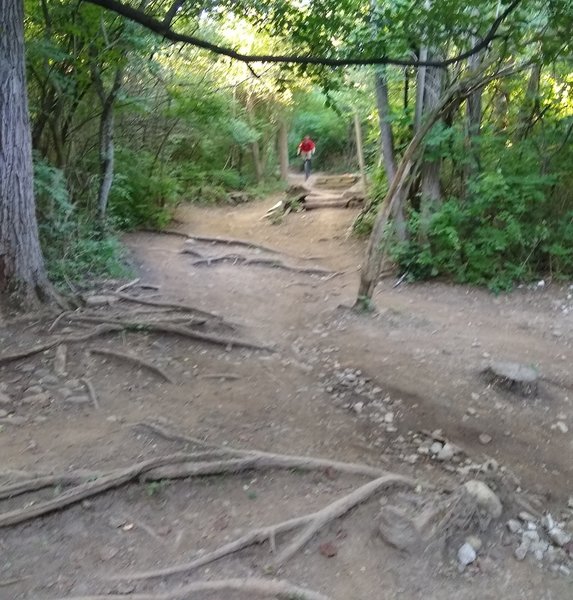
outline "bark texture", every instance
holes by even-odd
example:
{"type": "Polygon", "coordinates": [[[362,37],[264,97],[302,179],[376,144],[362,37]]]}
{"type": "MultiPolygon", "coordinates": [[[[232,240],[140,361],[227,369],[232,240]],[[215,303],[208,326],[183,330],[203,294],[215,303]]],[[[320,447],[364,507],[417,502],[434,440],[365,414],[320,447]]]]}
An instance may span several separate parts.
{"type": "Polygon", "coordinates": [[[39,241],[34,199],[32,149],[25,74],[24,32],[23,21],[23,0],[0,0],[0,308],[12,305],[22,308],[30,308],[52,297],[52,290],[47,278],[39,241]]]}
{"type": "MultiPolygon", "coordinates": [[[[393,131],[390,119],[390,108],[386,70],[381,68],[376,71],[375,78],[376,99],[380,133],[380,152],[388,184],[390,184],[394,178],[396,171],[396,164],[393,131]]],[[[404,242],[407,238],[407,233],[406,220],[404,212],[404,202],[397,202],[392,217],[394,222],[397,239],[404,242]]]]}

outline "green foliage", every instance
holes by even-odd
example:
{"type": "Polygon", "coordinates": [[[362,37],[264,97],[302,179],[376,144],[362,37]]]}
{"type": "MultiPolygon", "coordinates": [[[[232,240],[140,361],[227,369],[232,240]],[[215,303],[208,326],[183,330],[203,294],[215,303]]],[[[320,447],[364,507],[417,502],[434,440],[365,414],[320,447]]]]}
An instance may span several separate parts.
{"type": "Polygon", "coordinates": [[[442,276],[448,276],[459,282],[486,285],[495,292],[509,289],[517,282],[528,281],[550,272],[555,276],[568,277],[573,276],[573,210],[562,214],[555,209],[549,190],[554,181],[554,177],[533,175],[508,175],[498,171],[483,173],[469,184],[471,195],[465,202],[455,198],[448,199],[432,217],[425,232],[418,213],[412,213],[409,222],[411,241],[393,246],[393,256],[410,277],[415,279],[442,276]]]}
{"type": "Polygon", "coordinates": [[[181,196],[181,187],[179,173],[177,167],[167,166],[158,164],[154,156],[149,152],[142,151],[134,152],[126,148],[121,148],[116,151],[116,173],[110,197],[109,210],[111,216],[116,225],[122,229],[130,229],[140,226],[145,226],[161,228],[168,224],[172,217],[172,212],[181,196]]]}
{"type": "Polygon", "coordinates": [[[117,238],[110,235],[104,236],[92,226],[94,221],[71,204],[63,173],[40,159],[35,160],[35,189],[39,227],[40,239],[48,270],[49,275],[57,285],[69,281],[82,281],[101,276],[121,277],[126,274],[127,270],[123,262],[123,250],[117,238]]]}

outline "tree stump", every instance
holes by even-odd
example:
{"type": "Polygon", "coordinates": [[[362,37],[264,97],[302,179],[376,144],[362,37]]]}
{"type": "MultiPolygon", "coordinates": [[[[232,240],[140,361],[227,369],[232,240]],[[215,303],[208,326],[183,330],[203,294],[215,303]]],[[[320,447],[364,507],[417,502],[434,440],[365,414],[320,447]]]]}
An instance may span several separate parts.
{"type": "Polygon", "coordinates": [[[491,384],[526,397],[532,397],[537,395],[539,374],[534,367],[510,361],[497,361],[488,366],[483,372],[491,384]]]}

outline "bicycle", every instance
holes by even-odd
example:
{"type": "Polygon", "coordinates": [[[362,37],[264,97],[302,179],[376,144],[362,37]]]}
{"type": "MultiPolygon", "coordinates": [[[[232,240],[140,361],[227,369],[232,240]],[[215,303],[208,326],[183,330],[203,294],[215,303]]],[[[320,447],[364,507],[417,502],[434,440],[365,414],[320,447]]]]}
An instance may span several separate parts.
{"type": "Polygon", "coordinates": [[[304,161],[304,165],[305,181],[308,180],[311,174],[311,166],[312,168],[311,161],[312,163],[311,158],[305,158],[304,161]]]}

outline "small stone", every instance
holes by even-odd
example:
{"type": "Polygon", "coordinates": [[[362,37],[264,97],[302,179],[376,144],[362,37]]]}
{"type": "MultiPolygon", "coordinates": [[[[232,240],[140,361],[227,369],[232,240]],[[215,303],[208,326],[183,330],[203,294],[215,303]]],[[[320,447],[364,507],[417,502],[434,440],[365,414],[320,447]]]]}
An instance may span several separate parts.
{"type": "Polygon", "coordinates": [[[555,523],[553,518],[552,518],[551,514],[544,515],[541,521],[542,526],[547,530],[551,530],[555,527],[555,523]]]}
{"type": "Polygon", "coordinates": [[[355,403],[352,408],[356,414],[361,414],[363,410],[364,406],[364,403],[360,401],[355,403]]]}
{"type": "Polygon", "coordinates": [[[434,442],[430,447],[430,453],[433,455],[437,455],[442,449],[443,448],[443,444],[439,442],[434,442]]]}
{"type": "Polygon", "coordinates": [[[412,465],[416,463],[418,459],[418,457],[416,454],[413,454],[406,456],[404,459],[405,462],[412,465]]]}
{"type": "Polygon", "coordinates": [[[475,551],[476,553],[480,551],[482,547],[483,543],[481,539],[475,535],[471,535],[466,538],[465,542],[471,546],[475,551]]]}
{"type": "Polygon", "coordinates": [[[443,461],[447,461],[451,460],[454,456],[456,452],[457,448],[451,443],[447,442],[439,451],[436,455],[437,460],[443,461]]]}
{"type": "Polygon", "coordinates": [[[489,444],[492,440],[492,438],[489,434],[485,433],[481,433],[479,437],[479,440],[481,444],[485,445],[489,444]]]}
{"type": "Polygon", "coordinates": [[[420,455],[424,456],[428,456],[430,453],[430,446],[426,444],[421,444],[417,449],[417,453],[420,455]]]}
{"type": "Polygon", "coordinates": [[[518,514],[520,520],[526,523],[529,522],[534,522],[536,519],[532,514],[526,511],[523,511],[518,514]]]}
{"type": "Polygon", "coordinates": [[[475,392],[472,392],[471,395],[472,400],[475,401],[479,400],[479,394],[475,392]]]}
{"type": "Polygon", "coordinates": [[[384,421],[385,423],[389,424],[393,423],[394,419],[394,413],[392,412],[387,412],[384,417],[384,421]]]}
{"type": "Polygon", "coordinates": [[[42,415],[38,415],[34,417],[33,421],[38,424],[41,424],[46,422],[47,421],[47,417],[42,415]]]}
{"type": "Polygon", "coordinates": [[[557,421],[552,427],[552,429],[556,429],[558,430],[562,433],[568,433],[569,429],[567,425],[567,424],[562,421],[557,421]]]}
{"type": "Polygon", "coordinates": [[[469,406],[466,411],[468,415],[473,416],[474,416],[477,414],[477,410],[473,407],[469,406]]]}
{"type": "Polygon", "coordinates": [[[0,418],[4,418],[8,416],[9,412],[7,410],[1,409],[0,410],[0,418]]]}
{"type": "Polygon", "coordinates": [[[564,531],[558,527],[553,527],[549,532],[548,530],[548,535],[553,543],[558,546],[562,547],[569,543],[572,539],[571,535],[564,531]]]}
{"type": "Polygon", "coordinates": [[[569,497],[567,507],[573,509],[573,496],[569,497]]]}
{"type": "Polygon", "coordinates": [[[496,519],[500,517],[503,511],[503,506],[498,496],[483,482],[476,480],[470,480],[464,484],[466,491],[475,498],[477,505],[488,512],[490,516],[496,519]]]}
{"type": "Polygon", "coordinates": [[[540,538],[538,532],[534,530],[528,530],[522,533],[522,543],[526,540],[529,544],[539,542],[540,538]]]}
{"type": "Polygon", "coordinates": [[[559,573],[563,574],[561,575],[569,576],[571,573],[571,569],[565,565],[560,565],[559,568],[559,573]]]}
{"type": "Polygon", "coordinates": [[[459,549],[457,554],[459,563],[464,566],[466,566],[474,562],[477,558],[477,554],[474,548],[468,543],[464,543],[459,549]]]}
{"type": "Polygon", "coordinates": [[[512,533],[516,534],[521,532],[522,531],[522,527],[519,521],[515,519],[510,519],[506,524],[508,530],[512,533]]]}
{"type": "Polygon", "coordinates": [[[529,544],[527,543],[523,543],[515,549],[514,554],[515,558],[519,561],[523,561],[527,555],[529,550],[529,544]]]}
{"type": "Polygon", "coordinates": [[[549,547],[549,543],[545,541],[542,540],[535,542],[530,545],[530,552],[533,553],[538,561],[542,561],[545,555],[545,554],[549,547]]]}

